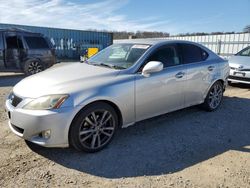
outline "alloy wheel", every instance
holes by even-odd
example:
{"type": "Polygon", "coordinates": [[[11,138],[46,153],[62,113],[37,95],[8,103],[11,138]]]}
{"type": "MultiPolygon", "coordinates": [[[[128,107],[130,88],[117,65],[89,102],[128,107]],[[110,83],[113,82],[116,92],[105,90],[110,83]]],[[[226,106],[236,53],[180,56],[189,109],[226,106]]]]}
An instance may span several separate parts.
{"type": "Polygon", "coordinates": [[[211,90],[210,89],[209,98],[209,105],[212,109],[216,109],[220,104],[222,99],[223,94],[223,90],[220,84],[215,84],[211,90]]]}
{"type": "Polygon", "coordinates": [[[95,150],[100,148],[107,144],[112,137],[114,133],[115,129],[115,120],[111,113],[109,111],[105,110],[95,110],[85,117],[82,122],[79,128],[79,139],[81,144],[86,148],[88,148],[92,150],[94,149],[95,150]]]}
{"type": "Polygon", "coordinates": [[[43,69],[42,65],[37,61],[33,61],[35,62],[31,62],[28,67],[28,72],[31,74],[35,74],[41,72],[43,69]]]}

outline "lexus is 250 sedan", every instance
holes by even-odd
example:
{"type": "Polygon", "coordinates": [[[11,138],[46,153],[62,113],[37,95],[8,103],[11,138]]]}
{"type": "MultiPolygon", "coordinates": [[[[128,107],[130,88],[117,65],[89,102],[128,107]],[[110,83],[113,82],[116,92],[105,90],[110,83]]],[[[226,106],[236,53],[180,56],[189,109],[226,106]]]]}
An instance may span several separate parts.
{"type": "Polygon", "coordinates": [[[144,40],[132,40],[114,44],[100,52],[84,63],[74,63],[49,69],[38,74],[25,78],[14,87],[6,102],[6,107],[9,117],[9,128],[17,135],[24,139],[39,145],[49,147],[63,147],[72,146],[77,149],[89,152],[95,152],[105,147],[110,142],[118,128],[132,125],[136,122],[173,111],[191,106],[201,104],[207,111],[214,111],[220,106],[229,73],[229,66],[227,62],[203,46],[192,42],[156,40],[152,41],[144,40]]]}
{"type": "Polygon", "coordinates": [[[245,48],[229,59],[230,73],[230,77],[229,75],[228,81],[232,82],[236,82],[250,84],[250,46],[246,48],[245,48]]]}

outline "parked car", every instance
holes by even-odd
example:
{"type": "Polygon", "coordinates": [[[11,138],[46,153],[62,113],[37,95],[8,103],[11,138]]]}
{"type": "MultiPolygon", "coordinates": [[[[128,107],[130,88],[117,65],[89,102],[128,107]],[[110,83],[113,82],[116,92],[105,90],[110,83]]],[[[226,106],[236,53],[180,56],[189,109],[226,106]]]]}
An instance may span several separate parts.
{"type": "Polygon", "coordinates": [[[229,59],[230,73],[230,75],[228,79],[229,82],[236,82],[250,84],[250,46],[245,48],[229,59]]]}
{"type": "Polygon", "coordinates": [[[4,30],[0,30],[0,71],[19,72],[23,72],[27,75],[31,75],[42,71],[51,66],[56,62],[55,53],[53,46],[50,41],[41,34],[29,32],[24,30],[14,29],[6,29],[4,30]]]}
{"type": "Polygon", "coordinates": [[[114,44],[95,55],[86,62],[67,65],[54,68],[26,78],[16,85],[6,102],[6,107],[10,119],[9,124],[10,129],[17,135],[36,144],[48,147],[66,147],[70,145],[79,150],[94,152],[102,149],[110,142],[119,127],[127,127],[139,121],[187,107],[200,104],[208,111],[215,111],[221,103],[224,91],[227,84],[227,78],[229,74],[229,67],[228,62],[219,57],[211,51],[203,46],[192,42],[174,41],[156,41],[130,41],[114,44]]]}

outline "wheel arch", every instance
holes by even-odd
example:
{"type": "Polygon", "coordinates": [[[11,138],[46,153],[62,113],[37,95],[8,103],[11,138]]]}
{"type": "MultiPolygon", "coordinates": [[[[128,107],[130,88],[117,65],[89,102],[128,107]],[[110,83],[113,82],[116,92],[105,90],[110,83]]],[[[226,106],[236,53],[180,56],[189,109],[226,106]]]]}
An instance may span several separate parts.
{"type": "Polygon", "coordinates": [[[40,58],[38,57],[28,57],[24,59],[21,63],[21,67],[23,70],[24,72],[25,66],[25,65],[27,62],[36,61],[42,62],[40,58]]]}
{"type": "Polygon", "coordinates": [[[210,89],[216,82],[220,82],[223,86],[225,92],[225,81],[223,79],[219,78],[219,79],[214,80],[207,89],[205,93],[204,94],[203,99],[204,101],[210,89]]]}
{"type": "Polygon", "coordinates": [[[109,100],[96,100],[91,102],[90,102],[87,104],[83,106],[82,107],[76,114],[72,120],[71,123],[72,124],[73,122],[79,115],[82,111],[91,105],[95,104],[96,103],[105,103],[109,105],[114,109],[117,114],[118,118],[118,127],[121,127],[123,123],[123,119],[121,111],[117,104],[116,104],[113,102],[109,100]]]}
{"type": "Polygon", "coordinates": [[[221,83],[224,87],[225,81],[223,79],[219,79],[217,80],[213,83],[213,84],[218,81],[221,82],[221,83]]]}
{"type": "Polygon", "coordinates": [[[70,137],[69,139],[71,132],[70,134],[71,128],[71,127],[73,123],[77,118],[83,110],[84,110],[91,105],[95,104],[96,103],[104,103],[109,104],[113,109],[114,107],[115,112],[117,113],[118,119],[118,128],[121,128],[123,123],[123,120],[121,112],[119,108],[115,103],[108,100],[95,100],[97,101],[93,101],[83,106],[78,111],[74,116],[68,128],[67,134],[68,144],[71,145],[70,141],[70,137]]]}
{"type": "MultiPolygon", "coordinates": [[[[220,82],[222,84],[223,88],[223,93],[225,90],[227,85],[226,84],[227,82],[225,80],[221,79],[217,79],[212,85],[217,82],[220,82]]],[[[211,86],[210,85],[210,87],[211,87],[211,86]]]]}

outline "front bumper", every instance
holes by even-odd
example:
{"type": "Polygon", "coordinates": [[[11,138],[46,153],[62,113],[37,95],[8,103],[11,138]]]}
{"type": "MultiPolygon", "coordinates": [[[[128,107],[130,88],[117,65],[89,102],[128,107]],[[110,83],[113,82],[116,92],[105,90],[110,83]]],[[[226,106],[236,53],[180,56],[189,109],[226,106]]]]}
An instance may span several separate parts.
{"type": "Polygon", "coordinates": [[[237,71],[230,69],[230,74],[228,80],[228,81],[237,82],[241,83],[250,84],[250,71],[237,71]]]}
{"type": "Polygon", "coordinates": [[[5,104],[9,117],[9,126],[13,133],[26,140],[28,140],[36,144],[47,147],[68,147],[68,133],[71,122],[74,117],[74,107],[68,107],[62,108],[55,110],[26,110],[21,108],[17,108],[13,107],[8,99],[5,104]],[[48,135],[44,137],[44,132],[50,133],[49,138],[48,135]]]}

